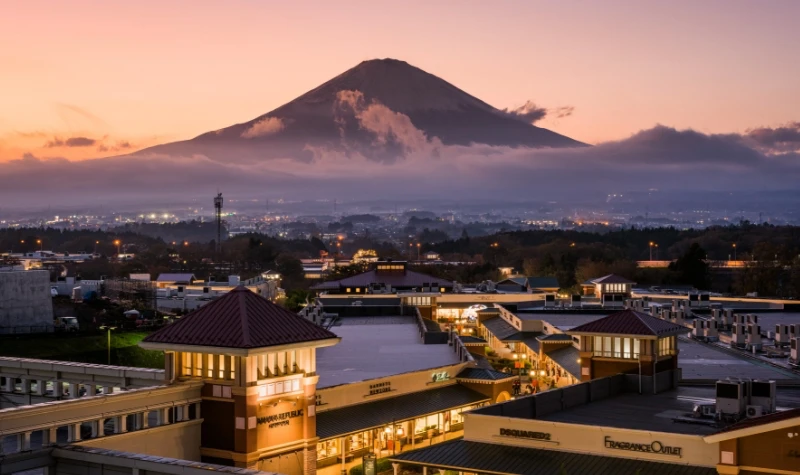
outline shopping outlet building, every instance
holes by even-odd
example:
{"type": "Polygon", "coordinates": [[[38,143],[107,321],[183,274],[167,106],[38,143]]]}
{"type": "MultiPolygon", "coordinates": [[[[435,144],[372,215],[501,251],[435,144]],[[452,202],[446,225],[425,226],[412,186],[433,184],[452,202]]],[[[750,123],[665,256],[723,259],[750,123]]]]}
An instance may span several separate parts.
{"type": "Polygon", "coordinates": [[[785,410],[800,406],[798,392],[781,388],[777,391],[775,413],[720,426],[692,417],[695,404],[715,404],[714,389],[681,387],[676,334],[688,330],[651,316],[626,310],[568,330],[576,356],[575,375],[585,382],[509,401],[514,377],[487,368],[475,361],[458,338],[446,344],[422,344],[418,318],[402,316],[353,317],[327,329],[294,315],[241,287],[152,335],[141,346],[166,353],[164,371],[6,358],[0,359],[0,400],[7,409],[0,410],[1,475],[45,467],[57,473],[75,473],[75,464],[107,467],[109,471],[171,473],[194,470],[231,471],[244,470],[291,474],[334,474],[359,463],[368,452],[393,459],[398,471],[405,465],[474,473],[559,473],[563,465],[567,473],[797,473],[800,434],[800,413],[785,410]]]}

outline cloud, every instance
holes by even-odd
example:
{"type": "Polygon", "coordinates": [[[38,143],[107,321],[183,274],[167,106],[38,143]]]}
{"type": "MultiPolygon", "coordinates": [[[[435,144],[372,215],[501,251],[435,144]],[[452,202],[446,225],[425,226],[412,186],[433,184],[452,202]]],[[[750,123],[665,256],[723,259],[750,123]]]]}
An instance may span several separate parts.
{"type": "Polygon", "coordinates": [[[96,129],[100,128],[103,129],[108,128],[108,124],[100,118],[93,114],[87,110],[75,105],[63,103],[55,103],[54,105],[57,113],[65,123],[71,127],[81,127],[87,124],[91,124],[92,128],[96,129]]]}
{"type": "Polygon", "coordinates": [[[776,127],[761,127],[748,129],[745,133],[745,138],[750,140],[759,148],[767,153],[772,154],[795,153],[800,152],[800,121],[795,121],[776,127]]]}
{"type": "Polygon", "coordinates": [[[49,141],[44,145],[46,148],[67,147],[88,147],[94,145],[98,141],[87,137],[77,136],[79,137],[71,137],[64,140],[56,137],[49,141]]]}
{"type": "Polygon", "coordinates": [[[509,116],[527,123],[533,124],[545,118],[548,113],[548,109],[539,107],[533,102],[529,100],[523,105],[513,109],[508,108],[501,110],[509,116]]]}
{"type": "Polygon", "coordinates": [[[284,121],[280,118],[274,117],[267,117],[256,122],[250,127],[243,132],[240,137],[249,139],[259,137],[267,136],[276,134],[284,129],[285,127],[284,121]]]}
{"type": "Polygon", "coordinates": [[[540,107],[532,101],[528,100],[523,105],[516,108],[507,108],[500,111],[509,117],[532,125],[548,117],[552,117],[557,119],[564,118],[571,116],[575,110],[575,106],[562,106],[551,108],[540,107]]]}
{"type": "Polygon", "coordinates": [[[118,141],[113,145],[107,145],[101,142],[97,147],[97,151],[100,152],[110,152],[108,151],[115,152],[120,151],[127,150],[133,147],[130,142],[126,141],[118,141]]]}
{"type": "MultiPolygon", "coordinates": [[[[359,149],[360,153],[377,158],[380,161],[390,161],[412,154],[421,154],[437,155],[442,146],[442,142],[436,137],[429,138],[425,132],[415,127],[408,115],[396,112],[376,101],[367,102],[360,91],[348,90],[337,91],[334,114],[335,120],[338,125],[343,144],[350,149],[359,149]],[[370,133],[372,140],[368,151],[362,147],[357,147],[358,137],[348,136],[348,125],[354,122],[360,130],[370,133]]],[[[351,126],[349,130],[353,131],[351,126]]]]}

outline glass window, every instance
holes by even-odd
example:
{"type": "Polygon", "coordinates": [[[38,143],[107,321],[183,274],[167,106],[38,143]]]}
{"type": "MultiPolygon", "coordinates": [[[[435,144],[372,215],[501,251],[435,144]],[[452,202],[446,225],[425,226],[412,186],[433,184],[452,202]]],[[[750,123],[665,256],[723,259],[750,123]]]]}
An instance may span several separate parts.
{"type": "Polygon", "coordinates": [[[632,354],[631,345],[631,338],[623,338],[623,348],[624,358],[630,358],[632,354]]]}
{"type": "Polygon", "coordinates": [[[194,371],[194,376],[202,377],[203,375],[202,368],[203,370],[203,354],[199,353],[193,353],[194,365],[193,369],[194,371]]]}
{"type": "Polygon", "coordinates": [[[619,337],[615,337],[614,340],[614,357],[617,358],[621,358],[621,348],[622,350],[621,343],[621,338],[619,337]]]}
{"type": "Polygon", "coordinates": [[[598,336],[594,336],[593,341],[593,351],[595,355],[602,355],[602,337],[598,336]]]}
{"type": "Polygon", "coordinates": [[[603,352],[604,356],[608,356],[610,357],[612,353],[611,352],[612,348],[611,343],[611,337],[603,337],[603,352]]]}
{"type": "Polygon", "coordinates": [[[639,358],[640,350],[640,341],[638,338],[634,338],[633,341],[633,358],[639,358]]]}

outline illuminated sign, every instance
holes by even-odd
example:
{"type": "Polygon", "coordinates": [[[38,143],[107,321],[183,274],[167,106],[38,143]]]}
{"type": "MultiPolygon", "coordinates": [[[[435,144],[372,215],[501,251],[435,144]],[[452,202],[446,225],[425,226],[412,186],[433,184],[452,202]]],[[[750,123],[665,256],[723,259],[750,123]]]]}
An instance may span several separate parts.
{"type": "Polygon", "coordinates": [[[654,441],[648,444],[646,443],[637,443],[613,441],[608,435],[604,439],[605,447],[612,449],[639,452],[650,453],[682,457],[682,448],[666,446],[658,441],[654,441]]]}
{"type": "Polygon", "coordinates": [[[268,428],[273,428],[283,426],[288,426],[290,422],[290,419],[300,417],[303,415],[303,409],[277,414],[261,417],[257,417],[257,424],[260,425],[264,424],[268,424],[268,428]]]}
{"type": "Polygon", "coordinates": [[[450,379],[449,373],[447,372],[440,372],[438,373],[433,373],[432,376],[432,382],[440,382],[445,381],[450,379]]]}
{"type": "Polygon", "coordinates": [[[500,436],[521,438],[546,441],[551,441],[551,434],[549,433],[529,431],[512,429],[508,429],[500,428],[500,436]]]}

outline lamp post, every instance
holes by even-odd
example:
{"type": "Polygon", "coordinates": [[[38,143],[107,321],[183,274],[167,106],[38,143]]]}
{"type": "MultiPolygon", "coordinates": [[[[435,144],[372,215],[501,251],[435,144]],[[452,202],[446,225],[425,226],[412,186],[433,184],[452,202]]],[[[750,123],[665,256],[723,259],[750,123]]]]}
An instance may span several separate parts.
{"type": "Polygon", "coordinates": [[[735,243],[733,243],[732,246],[734,258],[733,260],[735,261],[737,260],[736,255],[737,244],[735,243]]]}
{"type": "Polygon", "coordinates": [[[107,364],[110,365],[111,363],[111,331],[116,329],[117,327],[103,325],[98,328],[102,330],[107,330],[107,364]]]}
{"type": "Polygon", "coordinates": [[[656,260],[660,259],[659,258],[659,247],[658,243],[655,243],[656,255],[656,260]]]}
{"type": "Polygon", "coordinates": [[[41,239],[37,239],[37,244],[41,245],[40,246],[40,252],[44,251],[43,250],[43,243],[41,239]]]}
{"type": "Polygon", "coordinates": [[[117,247],[117,256],[119,259],[119,255],[121,254],[120,248],[121,250],[121,241],[118,239],[114,241],[114,243],[117,247]]]}
{"type": "Polygon", "coordinates": [[[415,245],[417,246],[418,258],[417,260],[420,261],[420,251],[421,245],[422,244],[418,243],[415,245]]]}
{"type": "Polygon", "coordinates": [[[95,241],[94,250],[94,254],[97,254],[97,248],[100,241],[98,240],[99,241],[95,241]]]}

